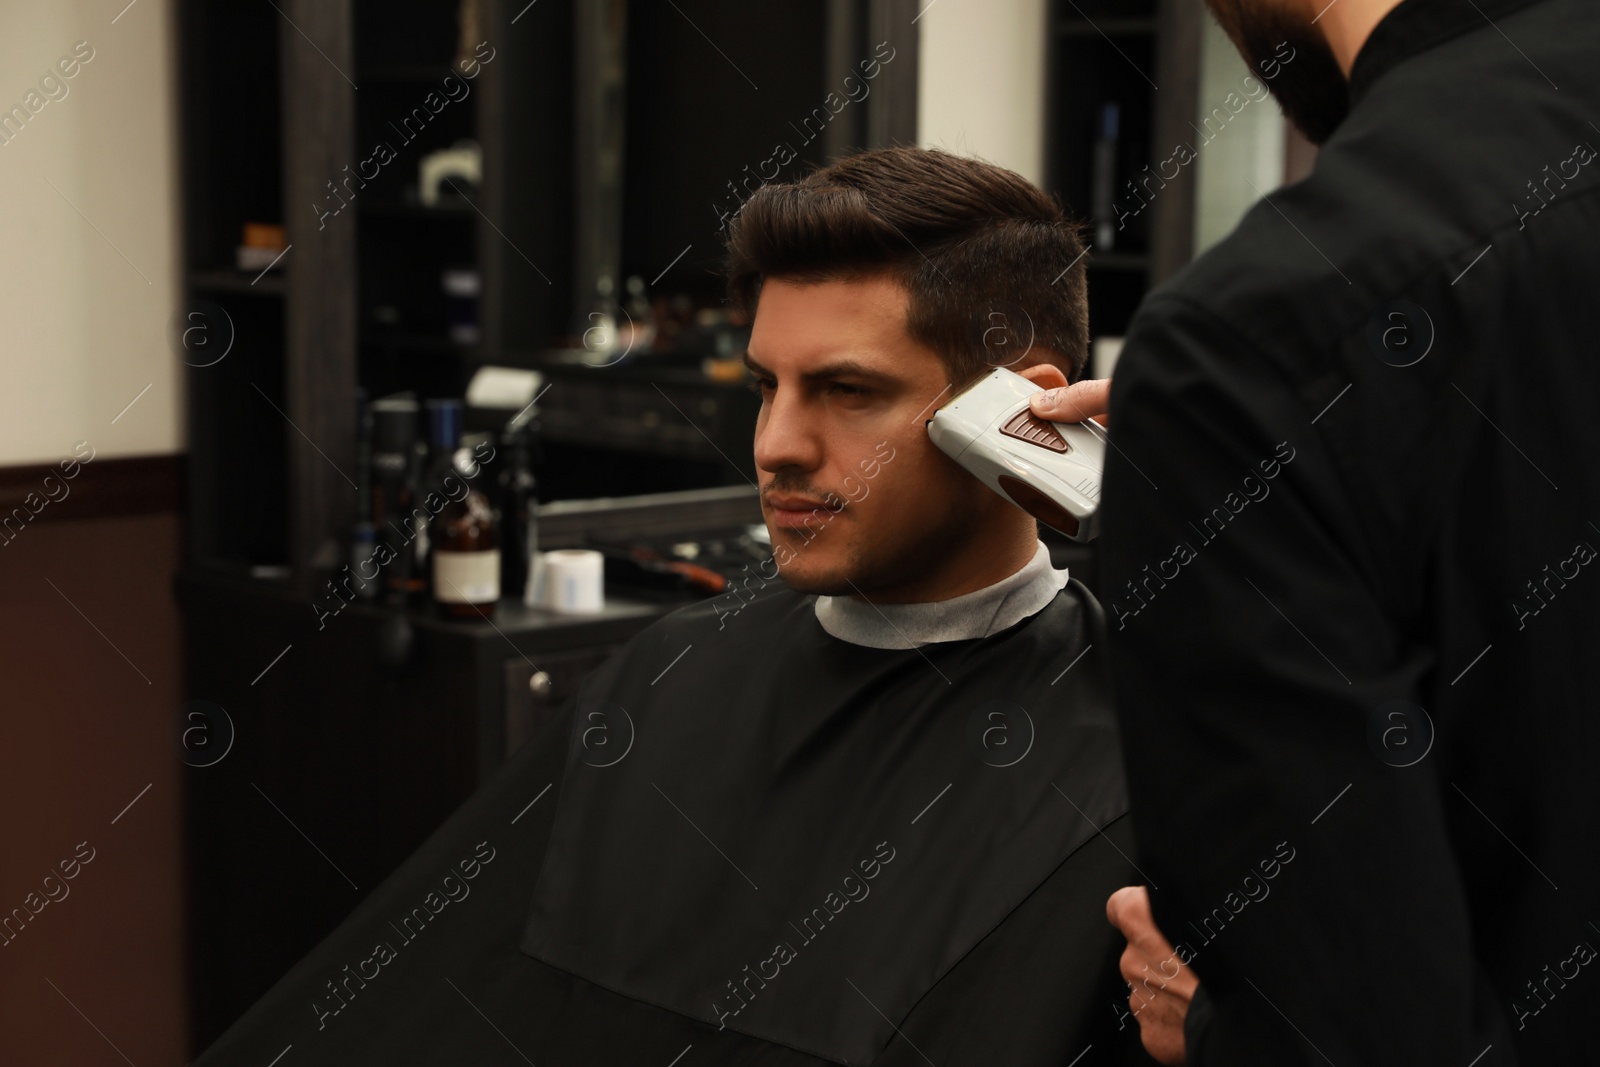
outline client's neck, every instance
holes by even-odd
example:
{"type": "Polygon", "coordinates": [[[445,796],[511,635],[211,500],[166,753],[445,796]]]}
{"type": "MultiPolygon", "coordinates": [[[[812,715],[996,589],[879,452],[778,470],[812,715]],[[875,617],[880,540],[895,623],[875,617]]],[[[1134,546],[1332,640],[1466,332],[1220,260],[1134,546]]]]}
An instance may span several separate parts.
{"type": "Polygon", "coordinates": [[[852,593],[850,598],[877,604],[929,603],[946,600],[990,586],[1018,572],[1034,557],[1038,544],[1037,524],[1032,517],[1008,505],[1003,520],[985,524],[943,558],[936,567],[910,581],[887,588],[867,590],[865,598],[852,593]]]}

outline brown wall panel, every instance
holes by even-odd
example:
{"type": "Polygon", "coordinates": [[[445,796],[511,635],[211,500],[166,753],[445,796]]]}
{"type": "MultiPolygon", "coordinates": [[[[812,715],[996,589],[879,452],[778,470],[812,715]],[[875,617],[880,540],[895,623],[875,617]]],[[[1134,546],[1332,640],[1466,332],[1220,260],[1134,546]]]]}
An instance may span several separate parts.
{"type": "MultiPolygon", "coordinates": [[[[186,1062],[182,921],[179,764],[170,728],[181,699],[179,620],[171,584],[180,556],[181,516],[176,513],[74,518],[74,507],[95,498],[89,492],[48,505],[52,522],[37,521],[0,546],[0,805],[6,829],[0,859],[0,921],[0,986],[5,1025],[0,1027],[0,1064],[180,1064],[186,1062]],[[92,851],[69,881],[58,867],[92,851]]],[[[86,487],[100,460],[83,474],[86,487]]]]}

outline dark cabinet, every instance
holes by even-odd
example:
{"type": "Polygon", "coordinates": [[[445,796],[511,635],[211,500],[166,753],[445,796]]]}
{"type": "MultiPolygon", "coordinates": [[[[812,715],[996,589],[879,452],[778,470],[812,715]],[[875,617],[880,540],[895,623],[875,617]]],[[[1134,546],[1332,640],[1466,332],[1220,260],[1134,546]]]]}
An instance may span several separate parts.
{"type": "MultiPolygon", "coordinates": [[[[185,619],[190,698],[222,710],[231,729],[226,756],[211,765],[186,767],[190,955],[195,1048],[205,1047],[335,926],[485,779],[503,758],[572,696],[583,676],[623,642],[676,605],[611,599],[602,615],[573,619],[503,603],[493,623],[445,621],[419,612],[406,616],[412,634],[403,664],[394,664],[393,614],[359,602],[328,616],[288,588],[187,573],[176,588],[185,619]]],[[[223,743],[214,710],[207,728],[223,743]]]]}

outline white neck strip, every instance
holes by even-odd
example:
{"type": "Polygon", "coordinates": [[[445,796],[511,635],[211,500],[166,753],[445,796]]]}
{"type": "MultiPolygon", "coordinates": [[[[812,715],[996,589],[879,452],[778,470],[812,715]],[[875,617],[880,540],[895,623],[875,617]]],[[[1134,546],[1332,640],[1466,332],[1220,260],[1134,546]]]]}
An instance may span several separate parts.
{"type": "Polygon", "coordinates": [[[1042,540],[1036,540],[1036,553],[1020,570],[992,585],[952,598],[935,602],[875,605],[847,596],[818,596],[813,610],[824,631],[846,642],[881,649],[906,649],[929,643],[981,638],[1007,628],[1042,610],[1068,582],[1068,570],[1052,568],[1049,550],[1042,540]]]}

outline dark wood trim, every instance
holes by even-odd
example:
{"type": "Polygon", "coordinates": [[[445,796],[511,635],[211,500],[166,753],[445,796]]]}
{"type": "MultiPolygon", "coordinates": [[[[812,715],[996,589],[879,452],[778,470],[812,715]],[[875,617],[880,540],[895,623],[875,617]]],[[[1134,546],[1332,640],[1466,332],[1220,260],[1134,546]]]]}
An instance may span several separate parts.
{"type": "Polygon", "coordinates": [[[923,8],[918,0],[869,0],[869,50],[886,41],[894,50],[893,61],[884,66],[867,102],[867,147],[874,148],[902,145],[913,146],[918,144],[917,116],[920,27],[916,22],[923,8]]]}
{"type": "Polygon", "coordinates": [[[315,568],[336,565],[354,506],[357,366],[356,219],[339,219],[344,225],[321,226],[316,207],[355,158],[355,88],[345,74],[354,70],[351,0],[286,0],[280,35],[284,210],[291,251],[287,254],[286,415],[294,429],[288,434],[289,492],[292,501],[289,559],[297,586],[310,589],[315,568]]]}
{"type": "MultiPolygon", "coordinates": [[[[825,76],[822,92],[834,91],[849,77],[859,78],[858,64],[872,56],[867,42],[867,8],[863,0],[826,0],[825,31],[825,76]]],[[[867,143],[867,109],[851,108],[842,113],[824,129],[822,142],[825,160],[831,164],[867,143]]]]}
{"type": "Polygon", "coordinates": [[[499,353],[507,347],[504,325],[507,302],[514,297],[504,284],[505,239],[494,227],[511,225],[506,186],[510,166],[498,131],[507,127],[508,79],[505,74],[504,49],[511,41],[511,29],[503,3],[491,2],[480,5],[480,29],[495,51],[495,61],[481,68],[477,81],[478,105],[475,134],[482,151],[482,177],[477,201],[483,214],[476,215],[477,265],[480,279],[479,320],[482,336],[481,351],[486,354],[499,353]]]}
{"type": "MultiPolygon", "coordinates": [[[[1152,126],[1153,159],[1164,159],[1174,146],[1191,139],[1198,98],[1203,7],[1189,0],[1159,0],[1159,28],[1156,39],[1156,75],[1161,88],[1156,94],[1152,126]]],[[[1150,287],[1155,287],[1187,263],[1193,256],[1196,174],[1191,167],[1178,194],[1159,197],[1152,206],[1150,287]]]]}
{"type": "MultiPolygon", "coordinates": [[[[56,463],[0,467],[0,520],[13,518],[16,510],[31,516],[30,523],[93,519],[183,511],[184,454],[168,454],[136,457],[92,458],[86,464],[71,455],[56,463]],[[36,513],[26,503],[31,493],[39,509],[36,513]]],[[[7,533],[14,536],[14,527],[5,527],[7,533]]],[[[8,539],[0,534],[0,543],[8,539]]]]}
{"type": "Polygon", "coordinates": [[[574,42],[575,69],[573,170],[575,193],[574,313],[580,313],[595,296],[600,278],[610,279],[614,301],[623,298],[622,267],[623,162],[627,139],[626,116],[628,26],[626,0],[577,0],[574,42]]]}

